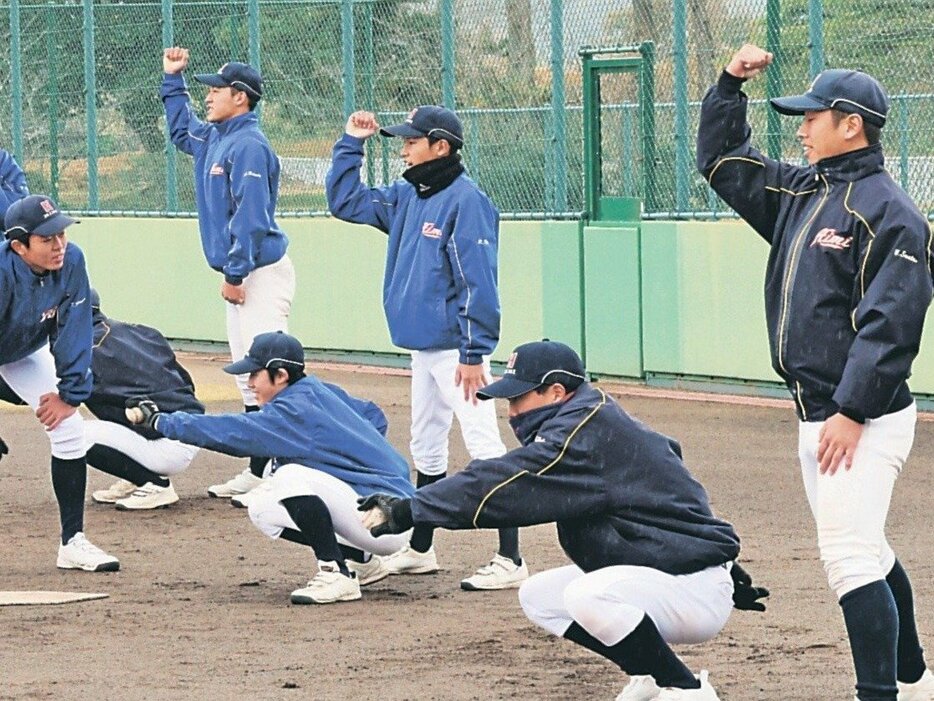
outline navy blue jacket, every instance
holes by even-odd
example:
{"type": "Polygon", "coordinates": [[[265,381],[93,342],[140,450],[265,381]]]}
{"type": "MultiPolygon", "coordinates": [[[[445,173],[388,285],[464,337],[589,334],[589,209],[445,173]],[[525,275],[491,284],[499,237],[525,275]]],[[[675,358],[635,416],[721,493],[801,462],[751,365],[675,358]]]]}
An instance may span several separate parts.
{"type": "Polygon", "coordinates": [[[92,315],[90,303],[90,287],[83,253],[74,243],[66,246],[63,268],[40,275],[33,272],[20,255],[11,249],[9,240],[0,244],[0,365],[23,359],[49,342],[54,359],[60,399],[73,406],[81,404],[91,394],[92,380],[90,371],[92,336],[92,315]]]}
{"type": "Polygon", "coordinates": [[[164,74],[161,93],[172,141],[178,149],[194,157],[195,191],[201,241],[208,264],[212,269],[224,273],[226,282],[239,285],[252,270],[278,262],[286,252],[288,240],[273,218],[279,190],[280,162],[260,129],[256,114],[251,112],[217,123],[203,122],[194,115],[184,79],[181,74],[164,74]]]}
{"type": "Polygon", "coordinates": [[[857,420],[876,417],[905,408],[912,400],[906,381],[919,346],[925,314],[932,297],[931,231],[923,215],[884,169],[884,159],[880,145],[821,160],[815,166],[805,167],[771,160],[751,146],[751,130],[746,121],[747,97],[739,90],[743,82],[725,72],[704,98],[697,142],[697,165],[714,190],[771,245],[765,280],[766,314],[773,366],[793,394],[800,419],[820,422],[838,411],[857,420]]]}
{"type": "Polygon", "coordinates": [[[197,415],[180,412],[161,414],[157,417],[156,430],[167,437],[235,456],[256,456],[273,458],[274,466],[295,463],[327,473],[343,481],[362,496],[377,492],[406,497],[415,492],[409,478],[408,464],[383,435],[386,425],[384,415],[374,403],[352,397],[339,388],[327,385],[311,375],[282,390],[257,412],[219,415],[197,415]]]}
{"type": "Polygon", "coordinates": [[[0,148],[0,222],[1,224],[6,211],[11,204],[29,195],[25,174],[12,155],[6,151],[0,148]]]}
{"type": "Polygon", "coordinates": [[[497,261],[499,214],[490,200],[467,175],[461,174],[449,186],[427,198],[418,198],[413,185],[403,179],[381,188],[367,188],[359,179],[365,141],[345,133],[335,144],[326,183],[329,210],[335,217],[354,223],[367,224],[389,234],[383,289],[383,305],[392,341],[397,346],[413,350],[458,350],[461,364],[478,364],[495,349],[500,333],[500,309],[497,286],[497,261]]]}
{"type": "Polygon", "coordinates": [[[498,458],[472,461],[464,470],[416,491],[410,503],[414,523],[453,529],[525,526],[556,521],[560,544],[570,559],[586,572],[615,565],[646,566],[672,574],[687,574],[736,559],[740,542],[731,525],[713,516],[705,490],[684,467],[678,442],[653,431],[630,416],[606,393],[585,382],[538,430],[533,441],[498,458]]]}

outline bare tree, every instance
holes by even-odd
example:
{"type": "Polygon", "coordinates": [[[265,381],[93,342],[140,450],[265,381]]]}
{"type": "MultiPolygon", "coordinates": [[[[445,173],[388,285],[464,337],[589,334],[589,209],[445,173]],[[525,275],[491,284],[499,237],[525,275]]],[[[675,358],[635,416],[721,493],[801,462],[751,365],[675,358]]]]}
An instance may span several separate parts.
{"type": "Polygon", "coordinates": [[[532,13],[531,0],[506,0],[505,4],[507,23],[508,54],[514,63],[516,71],[525,75],[531,75],[536,63],[532,26],[532,13]]]}

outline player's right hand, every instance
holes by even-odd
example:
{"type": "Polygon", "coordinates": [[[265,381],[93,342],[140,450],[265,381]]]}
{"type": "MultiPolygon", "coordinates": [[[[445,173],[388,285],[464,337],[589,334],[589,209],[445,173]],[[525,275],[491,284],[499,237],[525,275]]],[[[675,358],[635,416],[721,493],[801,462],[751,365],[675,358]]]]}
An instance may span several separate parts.
{"type": "Polygon", "coordinates": [[[159,409],[155,402],[147,398],[131,398],[126,400],[125,406],[126,406],[125,414],[129,422],[135,425],[144,425],[153,430],[157,430],[156,425],[157,420],[160,415],[159,409]]]}
{"type": "Polygon", "coordinates": [[[754,77],[766,69],[773,59],[773,54],[753,44],[745,44],[735,53],[725,70],[735,77],[747,79],[754,77]]]}
{"type": "Polygon", "coordinates": [[[3,456],[9,453],[9,449],[7,445],[4,440],[0,437],[0,459],[1,461],[3,456]]]}
{"type": "Polygon", "coordinates": [[[164,49],[163,55],[163,69],[165,74],[176,74],[182,72],[187,66],[189,59],[189,50],[182,47],[172,47],[164,49]]]}
{"type": "Polygon", "coordinates": [[[359,138],[365,139],[375,134],[380,129],[379,124],[374,114],[366,111],[357,111],[350,115],[345,128],[345,132],[349,135],[359,138]]]}
{"type": "Polygon", "coordinates": [[[410,500],[377,493],[358,499],[358,511],[364,512],[361,516],[361,523],[368,529],[375,538],[382,535],[402,533],[412,528],[412,522],[410,500]]]}

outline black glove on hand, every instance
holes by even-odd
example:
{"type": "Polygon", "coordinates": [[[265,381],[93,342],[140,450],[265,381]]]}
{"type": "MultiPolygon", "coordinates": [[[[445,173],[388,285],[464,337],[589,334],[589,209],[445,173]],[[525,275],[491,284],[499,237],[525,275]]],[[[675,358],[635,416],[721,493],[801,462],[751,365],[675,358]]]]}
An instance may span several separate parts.
{"type": "Polygon", "coordinates": [[[763,587],[752,586],[752,577],[739,565],[734,563],[730,572],[734,585],[733,601],[735,609],[764,612],[766,608],[765,604],[757,600],[770,596],[769,590],[763,587]]]}
{"type": "Polygon", "coordinates": [[[127,418],[133,423],[137,425],[144,425],[157,432],[156,422],[160,414],[159,408],[155,402],[146,398],[132,398],[126,400],[127,418]]]}
{"type": "Polygon", "coordinates": [[[413,524],[410,499],[405,499],[382,494],[373,494],[358,499],[358,510],[364,512],[377,509],[382,515],[386,522],[370,528],[371,534],[375,537],[388,534],[395,534],[402,533],[412,528],[413,524]]]}
{"type": "Polygon", "coordinates": [[[9,449],[6,443],[0,437],[0,460],[2,460],[3,455],[9,454],[9,449]]]}

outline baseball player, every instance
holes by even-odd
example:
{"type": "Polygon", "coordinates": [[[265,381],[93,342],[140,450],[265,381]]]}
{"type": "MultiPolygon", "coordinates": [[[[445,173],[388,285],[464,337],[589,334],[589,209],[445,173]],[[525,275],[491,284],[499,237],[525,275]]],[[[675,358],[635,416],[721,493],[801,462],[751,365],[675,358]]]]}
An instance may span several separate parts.
{"type": "MultiPolygon", "coordinates": [[[[501,398],[509,401],[509,421],[522,446],[497,458],[472,461],[463,471],[417,491],[411,499],[374,495],[360,501],[365,523],[374,535],[397,533],[420,524],[453,529],[526,526],[556,521],[559,541],[573,564],[535,574],[520,586],[519,597],[524,612],[535,623],[612,661],[633,678],[616,701],[639,701],[653,699],[714,701],[718,698],[704,671],[696,678],[670,648],[670,644],[703,642],[712,638],[724,627],[735,601],[730,568],[739,551],[739,541],[731,525],[713,516],[705,490],[683,466],[680,444],[633,419],[609,396],[587,382],[581,358],[565,344],[545,340],[516,347],[502,378],[478,391],[479,399],[501,398]]],[[[753,586],[747,575],[738,569],[736,607],[765,609],[757,600],[769,593],[753,586]]]]}
{"type": "Polygon", "coordinates": [[[5,150],[0,149],[0,221],[11,204],[29,195],[25,174],[11,154],[5,150]]]}
{"type": "Polygon", "coordinates": [[[90,369],[92,336],[90,288],[83,254],[77,246],[68,244],[65,229],[76,221],[60,212],[52,199],[44,195],[31,195],[13,203],[4,214],[5,240],[0,246],[0,377],[34,409],[51,442],[51,479],[61,515],[61,541],[57,561],[58,568],[94,571],[118,571],[119,561],[91,543],[83,534],[84,496],[86,485],[86,466],[83,421],[76,407],[90,396],[92,383],[90,369]]]}
{"type": "MultiPolygon", "coordinates": [[[[196,203],[203,249],[209,266],[224,275],[220,294],[226,302],[227,333],[233,361],[241,359],[255,336],[263,332],[286,329],[295,287],[294,267],[286,253],[288,239],[274,219],[279,188],[280,162],[261,130],[254,109],[263,94],[262,76],[248,64],[233,62],[224,65],[214,74],[198,74],[194,79],[210,87],[206,98],[206,123],[195,117],[182,71],[188,66],[189,50],[175,46],[164,50],[161,93],[172,141],[179,150],[194,157],[196,203]]],[[[260,483],[267,458],[253,458],[248,468],[225,483],[208,487],[209,496],[227,498],[247,492],[260,483]]],[[[245,377],[235,378],[247,412],[257,410],[257,403],[245,377]]]]}
{"type": "Polygon", "coordinates": [[[876,79],[857,70],[835,69],[820,73],[804,95],[771,99],[771,106],[781,114],[803,116],[797,133],[808,166],[771,161],[752,146],[743,83],[768,68],[773,55],[749,43],[737,51],[703,102],[698,138],[698,167],[714,189],[770,244],[765,287],[766,311],[773,366],[789,387],[800,420],[798,451],[806,494],[816,522],[819,550],[831,588],[839,599],[852,651],[858,699],[934,700],[934,676],[927,670],[916,630],[910,581],[885,537],[884,528],[894,484],[908,456],[914,436],[916,407],[906,381],[919,346],[926,311],[932,297],[931,232],[923,215],[885,171],[880,137],[890,102],[876,79]]]}
{"type": "MultiPolygon", "coordinates": [[[[498,213],[489,199],[465,173],[459,152],[464,142],[462,123],[454,112],[439,106],[421,106],[412,111],[404,123],[381,129],[373,113],[357,111],[348,118],[344,134],[334,146],[332,165],[325,182],[331,214],[346,221],[371,225],[388,234],[388,250],[383,289],[383,304],[393,343],[412,351],[411,450],[419,489],[446,476],[449,432],[456,414],[471,458],[493,458],[505,453],[493,406],[476,402],[475,392],[487,383],[490,356],[499,338],[500,316],[497,282],[498,213]],[[403,138],[401,155],[407,167],[402,179],[385,188],[366,188],[359,178],[365,140],[377,133],[403,138]]],[[[529,573],[521,556],[517,529],[500,529],[498,551],[491,562],[460,583],[464,590],[517,588],[529,573]]],[[[417,527],[408,546],[386,560],[393,574],[434,572],[439,569],[429,528],[417,527]]]]}
{"type": "MultiPolygon", "coordinates": [[[[93,379],[92,395],[83,402],[99,420],[84,422],[88,464],[121,479],[107,489],[95,491],[91,497],[98,503],[116,504],[118,510],[132,510],[161,508],[177,502],[179,498],[167,477],[187,469],[197,452],[197,448],[164,438],[144,427],[131,424],[125,416],[125,401],[128,396],[157,397],[164,409],[204,413],[204,406],[195,398],[192,377],[178,362],[173,350],[159,331],[147,326],[125,323],[108,317],[101,311],[99,294],[91,288],[90,299],[94,325],[91,368],[93,379]]],[[[0,378],[0,399],[16,403],[23,403],[0,378]]]]}
{"type": "Polygon", "coordinates": [[[390,574],[380,559],[369,554],[390,554],[405,545],[407,534],[384,540],[373,537],[361,524],[356,511],[358,497],[384,491],[403,498],[415,492],[408,479],[408,465],[385,438],[386,418],[375,404],[349,396],[342,389],[304,374],[304,353],[300,341],[286,334],[270,332],[257,336],[244,359],[223,368],[230,374],[246,374],[261,408],[258,412],[209,416],[181,412],[163,413],[155,401],[135,399],[127,404],[140,410],[134,417],[162,436],[237,456],[272,455],[269,478],[250,495],[249,516],[258,529],[269,537],[284,539],[311,547],[318,560],[318,572],[306,586],[293,592],[290,599],[297,604],[323,604],[360,599],[360,586],[376,582],[390,574]]]}

